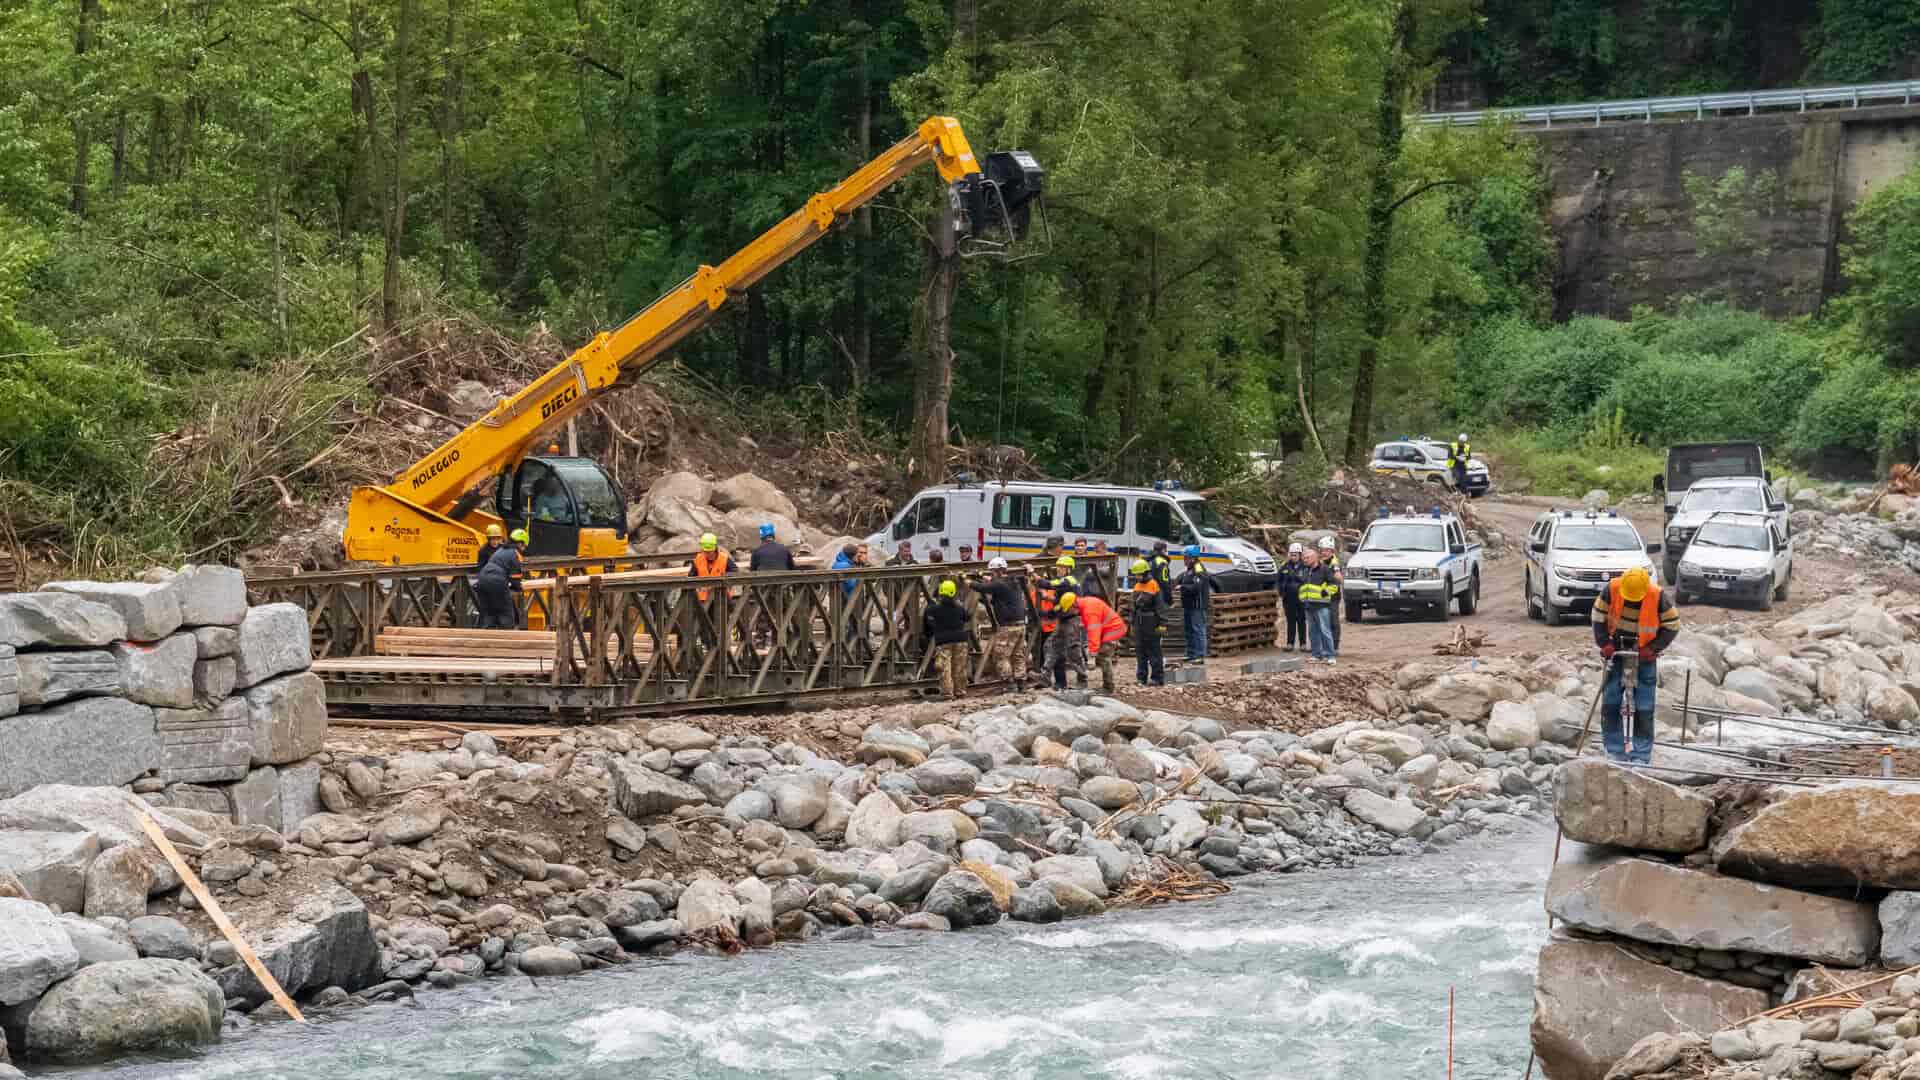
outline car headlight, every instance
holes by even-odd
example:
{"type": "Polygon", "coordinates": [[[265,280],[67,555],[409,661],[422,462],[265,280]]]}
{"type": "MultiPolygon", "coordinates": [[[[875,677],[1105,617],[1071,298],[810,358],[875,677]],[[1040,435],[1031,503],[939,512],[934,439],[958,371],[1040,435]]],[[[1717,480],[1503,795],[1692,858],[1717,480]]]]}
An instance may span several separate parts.
{"type": "Polygon", "coordinates": [[[1426,580],[1437,579],[1440,575],[1440,571],[1435,568],[1416,568],[1412,575],[1415,580],[1426,580]]]}
{"type": "Polygon", "coordinates": [[[1755,580],[1769,576],[1771,572],[1770,568],[1765,566],[1746,569],[1740,571],[1739,577],[1744,580],[1755,580]]]}
{"type": "Polygon", "coordinates": [[[1682,561],[1678,567],[1679,571],[1684,574],[1699,574],[1703,572],[1703,567],[1699,564],[1688,561],[1682,561]]]}
{"type": "Polygon", "coordinates": [[[1232,566],[1237,570],[1250,571],[1254,570],[1254,564],[1252,560],[1242,555],[1236,554],[1231,555],[1232,566]]]}
{"type": "Polygon", "coordinates": [[[1683,542],[1685,537],[1685,533],[1683,529],[1677,528],[1669,528],[1666,533],[1667,540],[1670,542],[1683,542]]]}

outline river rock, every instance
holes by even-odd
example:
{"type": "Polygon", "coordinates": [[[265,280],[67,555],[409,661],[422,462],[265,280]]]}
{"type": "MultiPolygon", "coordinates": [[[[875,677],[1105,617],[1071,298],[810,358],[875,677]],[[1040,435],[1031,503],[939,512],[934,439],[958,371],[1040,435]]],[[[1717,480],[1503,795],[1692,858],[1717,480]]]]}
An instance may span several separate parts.
{"type": "Polygon", "coordinates": [[[576,953],[556,946],[537,946],[521,954],[517,965],[522,974],[538,977],[551,977],[566,976],[581,973],[584,963],[576,953]]]}
{"type": "Polygon", "coordinates": [[[864,796],[856,806],[846,827],[845,840],[848,847],[878,850],[889,850],[901,843],[901,829],[905,815],[886,793],[875,791],[864,796]]]}
{"type": "Polygon", "coordinates": [[[691,725],[678,722],[671,722],[655,725],[642,736],[649,745],[674,752],[712,749],[718,742],[717,736],[691,725]]]}
{"type": "Polygon", "coordinates": [[[447,812],[445,805],[433,797],[416,794],[407,797],[384,817],[371,831],[371,842],[377,847],[417,843],[435,834],[445,823],[447,812]]]}
{"type": "Polygon", "coordinates": [[[251,763],[256,766],[287,764],[316,754],[323,750],[327,724],[325,687],[320,677],[306,670],[263,682],[256,679],[244,693],[253,742],[251,763]]]}
{"type": "Polygon", "coordinates": [[[1118,810],[1139,801],[1140,797],[1139,790],[1134,783],[1117,777],[1095,776],[1081,783],[1081,793],[1090,802],[1104,810],[1111,811],[1118,810]]]}
{"type": "Polygon", "coordinates": [[[782,826],[791,829],[804,829],[810,826],[825,813],[830,792],[830,781],[825,775],[815,772],[770,775],[762,780],[760,786],[772,798],[775,816],[782,826]]]}
{"type": "Polygon", "coordinates": [[[857,760],[869,764],[885,759],[890,759],[905,767],[912,768],[926,761],[931,750],[930,744],[913,732],[874,725],[866,730],[855,751],[857,760]]]}
{"type": "Polygon", "coordinates": [[[810,828],[816,837],[838,837],[843,835],[851,819],[855,806],[852,802],[837,793],[829,793],[826,809],[810,828]]]}
{"type": "Polygon", "coordinates": [[[637,820],[670,813],[678,807],[704,805],[707,801],[705,794],[697,788],[635,763],[622,760],[613,762],[609,767],[612,777],[612,806],[629,819],[637,820]]]}
{"type": "Polygon", "coordinates": [[[957,870],[946,873],[937,880],[922,903],[922,911],[943,917],[955,929],[991,925],[999,921],[1001,914],[990,888],[982,879],[969,871],[957,870]]]}
{"type": "Polygon", "coordinates": [[[890,903],[904,907],[919,904],[937,881],[949,868],[945,860],[934,860],[906,868],[887,878],[877,891],[880,897],[890,903]]]}
{"type": "Polygon", "coordinates": [[[1391,799],[1360,788],[1351,788],[1344,792],[1343,805],[1349,814],[1360,820],[1397,836],[1407,836],[1426,820],[1426,814],[1420,807],[1405,799],[1391,799]]]}
{"type": "Polygon", "coordinates": [[[159,766],[163,755],[152,708],[117,697],[79,698],[38,711],[7,718],[4,727],[5,752],[0,754],[0,798],[12,797],[37,786],[115,787],[128,783],[159,766]]]}
{"type": "Polygon", "coordinates": [[[61,925],[79,955],[79,966],[83,968],[95,964],[138,959],[139,955],[129,936],[124,931],[111,928],[106,924],[85,918],[70,915],[60,918],[61,925]]]}
{"type": "Polygon", "coordinates": [[[1883,965],[1892,968],[1906,968],[1920,963],[1920,892],[1896,891],[1887,894],[1878,905],[1877,916],[1881,933],[1880,947],[1883,965]]]}
{"type": "Polygon", "coordinates": [[[47,784],[0,802],[0,830],[90,831],[98,836],[102,849],[129,844],[146,856],[155,874],[153,893],[168,891],[181,886],[180,878],[152,847],[138,821],[143,812],[151,815],[169,841],[202,849],[213,844],[213,837],[174,818],[163,809],[152,808],[136,796],[119,788],[47,784]]]}
{"type": "Polygon", "coordinates": [[[1036,882],[1016,891],[1012,899],[1009,915],[1015,921],[1042,924],[1055,923],[1065,918],[1064,908],[1044,882],[1036,882]]]}
{"type": "Polygon", "coordinates": [[[1910,730],[1920,718],[1920,703],[1908,690],[1896,685],[1882,684],[1869,690],[1865,699],[1865,711],[1870,719],[1886,727],[1897,730],[1910,730]]]}
{"type": "Polygon", "coordinates": [[[22,649],[35,649],[51,647],[97,647],[109,645],[126,637],[125,620],[113,609],[72,594],[38,592],[0,595],[0,643],[22,649]]]}
{"type": "Polygon", "coordinates": [[[1567,838],[1580,842],[1685,854],[1705,846],[1709,819],[1714,805],[1712,800],[1637,771],[1597,758],[1581,758],[1563,765],[1556,778],[1555,814],[1567,838]]]}
{"type": "Polygon", "coordinates": [[[79,954],[62,927],[62,923],[44,904],[15,898],[0,898],[0,1007],[32,1000],[56,982],[71,975],[79,967],[79,954]]]}
{"type": "MultiPolygon", "coordinates": [[[[0,832],[0,871],[10,872],[36,901],[69,912],[81,912],[85,896],[87,872],[101,850],[98,837],[90,832],[24,830],[0,832]]],[[[144,906],[145,893],[140,897],[144,906]]]]}
{"type": "Polygon", "coordinates": [[[1367,728],[1360,728],[1348,732],[1338,740],[1337,747],[1348,750],[1356,754],[1373,754],[1384,758],[1396,768],[1424,752],[1422,741],[1412,736],[1400,733],[1367,728]]]}
{"type": "Polygon", "coordinates": [[[936,797],[955,795],[972,795],[980,778],[980,771],[958,758],[936,757],[910,769],[908,773],[925,795],[936,797]]]}
{"type": "Polygon", "coordinates": [[[1636,958],[1620,945],[1607,942],[1556,938],[1541,950],[1535,984],[1531,1030],[1533,1048],[1546,1075],[1558,1080],[1599,1080],[1649,1032],[1668,1030],[1713,1032],[1768,1008],[1767,993],[1697,977],[1636,958]]]}
{"type": "Polygon", "coordinates": [[[1653,943],[1726,951],[1748,951],[1852,967],[1869,964],[1878,952],[1880,930],[1873,905],[1811,894],[1645,859],[1623,858],[1589,862],[1563,862],[1555,867],[1546,890],[1546,911],[1576,928],[1619,935],[1653,943]]]}
{"type": "Polygon", "coordinates": [[[1862,885],[1894,889],[1920,888],[1920,790],[1872,781],[1850,781],[1788,792],[1747,820],[1722,833],[1714,843],[1714,860],[1722,873],[1804,887],[1854,887],[1862,885]]]}
{"type": "Polygon", "coordinates": [[[1039,880],[1059,878],[1069,881],[1093,895],[1103,899],[1108,895],[1108,885],[1096,859],[1084,856],[1052,856],[1035,861],[1032,868],[1034,877],[1039,880]]]}
{"type": "Polygon", "coordinates": [[[200,950],[189,930],[177,920],[164,916],[143,916],[129,921],[128,929],[131,939],[142,957],[191,960],[199,958],[200,950]]]}
{"type": "Polygon", "coordinates": [[[277,603],[248,608],[238,627],[235,652],[236,664],[236,686],[240,688],[252,687],[282,674],[304,671],[310,666],[312,645],[307,616],[303,609],[293,603],[277,603]]]}
{"type": "MultiPolygon", "coordinates": [[[[318,898],[303,902],[294,912],[295,920],[271,930],[254,945],[258,956],[290,996],[334,985],[352,992],[371,985],[381,978],[380,950],[364,906],[353,894],[336,886],[318,898]]],[[[251,1007],[267,1001],[267,992],[244,965],[232,965],[214,974],[227,998],[245,998],[251,1007]]]]}
{"type": "Polygon", "coordinates": [[[188,961],[148,958],[90,965],[52,988],[33,1008],[24,1021],[24,1054],[30,1060],[67,1064],[101,1061],[126,1054],[190,1047],[218,1041],[226,1006],[219,986],[188,961]]]}
{"type": "Polygon", "coordinates": [[[675,914],[689,936],[711,929],[722,928],[731,933],[738,933],[744,914],[743,906],[727,884],[712,878],[700,878],[691,883],[680,897],[675,914]]]}
{"type": "Polygon", "coordinates": [[[1529,748],[1537,744],[1540,739],[1539,725],[1536,711],[1528,704],[1512,701],[1498,701],[1493,704],[1486,728],[1488,743],[1494,749],[1500,751],[1529,748]]]}
{"type": "Polygon", "coordinates": [[[111,652],[102,649],[23,653],[17,656],[18,692],[21,706],[38,707],[82,696],[118,696],[123,694],[123,682],[119,663],[111,652]]]}
{"type": "Polygon", "coordinates": [[[774,799],[762,790],[749,790],[740,792],[725,804],[723,811],[727,816],[739,818],[744,821],[770,821],[774,815],[774,799]]]}
{"type": "Polygon", "coordinates": [[[71,594],[112,609],[124,619],[127,639],[143,642],[156,642],[174,633],[183,624],[178,592],[173,583],[63,581],[50,583],[43,587],[46,592],[71,594]]]}
{"type": "Polygon", "coordinates": [[[1698,1034],[1690,1032],[1674,1033],[1657,1032],[1640,1039],[1605,1075],[1605,1080],[1624,1080],[1664,1073],[1675,1064],[1690,1050],[1704,1047],[1707,1041],[1698,1034]]]}
{"type": "Polygon", "coordinates": [[[151,862],[142,851],[128,844],[107,849],[96,858],[87,869],[83,910],[87,919],[113,917],[130,920],[145,916],[147,900],[153,891],[154,874],[151,862]]]}
{"type": "Polygon", "coordinates": [[[1070,919],[1095,916],[1105,913],[1106,906],[1103,900],[1069,880],[1061,877],[1038,879],[1035,884],[1046,887],[1053,894],[1065,917],[1070,919]]]}
{"type": "Polygon", "coordinates": [[[1518,684],[1482,673],[1466,672],[1442,676],[1414,693],[1413,702],[1415,709],[1438,713],[1447,719],[1470,723],[1486,719],[1496,701],[1524,702],[1525,690],[1518,684]]]}
{"type": "Polygon", "coordinates": [[[1695,671],[1716,686],[1722,684],[1729,668],[1724,657],[1724,644],[1717,639],[1689,630],[1682,630],[1677,634],[1664,655],[1674,657],[1684,657],[1691,660],[1695,671]]]}

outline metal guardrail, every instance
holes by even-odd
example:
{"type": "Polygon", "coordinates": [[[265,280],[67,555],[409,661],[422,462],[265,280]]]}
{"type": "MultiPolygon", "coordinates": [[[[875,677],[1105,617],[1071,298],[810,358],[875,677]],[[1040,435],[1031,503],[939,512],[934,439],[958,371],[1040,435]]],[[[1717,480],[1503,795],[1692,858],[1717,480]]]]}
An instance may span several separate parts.
{"type": "Polygon", "coordinates": [[[1891,105],[1911,105],[1920,93],[1920,80],[1814,88],[1740,92],[1454,112],[1424,113],[1419,118],[1420,123],[1441,126],[1472,126],[1496,120],[1510,120],[1516,124],[1551,127],[1557,124],[1582,123],[1597,126],[1610,121],[1652,122],[1656,117],[1678,117],[1694,119],[1773,112],[1839,108],[1844,109],[1891,105]]]}

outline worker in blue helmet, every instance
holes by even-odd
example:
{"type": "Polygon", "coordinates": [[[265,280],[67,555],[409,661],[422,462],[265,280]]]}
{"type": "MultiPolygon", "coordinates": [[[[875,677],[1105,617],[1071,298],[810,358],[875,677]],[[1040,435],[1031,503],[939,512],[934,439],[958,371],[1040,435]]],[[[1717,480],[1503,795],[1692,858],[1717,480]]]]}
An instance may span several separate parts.
{"type": "Polygon", "coordinates": [[[1186,647],[1186,661],[1191,662],[1204,662],[1208,649],[1208,625],[1210,606],[1210,593],[1220,588],[1218,581],[1207,571],[1198,545],[1187,545],[1183,551],[1184,570],[1173,580],[1173,587],[1181,600],[1186,647]]]}
{"type": "Polygon", "coordinates": [[[793,555],[787,547],[777,541],[775,525],[764,522],[759,528],[760,545],[751,552],[749,570],[753,572],[770,571],[791,571],[797,569],[793,555]]]}

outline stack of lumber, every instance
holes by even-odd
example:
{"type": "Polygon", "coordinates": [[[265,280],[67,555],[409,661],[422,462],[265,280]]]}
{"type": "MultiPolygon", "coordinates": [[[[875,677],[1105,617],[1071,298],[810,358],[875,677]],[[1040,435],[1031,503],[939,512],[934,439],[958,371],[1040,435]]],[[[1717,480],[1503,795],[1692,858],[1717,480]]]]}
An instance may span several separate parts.
{"type": "Polygon", "coordinates": [[[19,591],[22,584],[21,575],[18,564],[13,556],[5,551],[0,551],[0,593],[5,593],[19,591]]]}
{"type": "MultiPolygon", "coordinates": [[[[328,659],[315,662],[314,669],[321,672],[387,672],[468,675],[544,675],[552,671],[557,643],[553,631],[486,630],[455,628],[387,626],[375,637],[374,656],[328,659]]],[[[635,648],[635,657],[644,664],[651,652],[651,639],[641,634],[635,648]]],[[[610,640],[607,647],[610,658],[617,650],[610,640]]]]}

